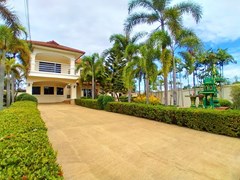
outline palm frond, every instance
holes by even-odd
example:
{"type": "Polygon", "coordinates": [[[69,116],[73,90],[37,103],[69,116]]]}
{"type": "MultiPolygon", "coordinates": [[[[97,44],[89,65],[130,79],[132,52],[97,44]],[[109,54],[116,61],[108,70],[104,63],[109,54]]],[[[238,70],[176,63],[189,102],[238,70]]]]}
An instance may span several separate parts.
{"type": "Polygon", "coordinates": [[[153,5],[159,12],[163,12],[170,4],[172,0],[151,0],[153,1],[153,5]]]}
{"type": "Polygon", "coordinates": [[[128,13],[131,13],[133,9],[137,8],[138,7],[142,7],[148,10],[153,10],[154,8],[153,3],[152,5],[152,1],[146,0],[133,0],[129,2],[128,7],[128,13]]]}
{"type": "Polygon", "coordinates": [[[131,13],[124,24],[124,28],[125,32],[130,32],[135,25],[146,23],[149,24],[153,24],[155,22],[159,21],[159,15],[155,12],[151,13],[141,12],[143,13],[139,13],[135,12],[137,13],[132,14],[131,13]]]}
{"type": "Polygon", "coordinates": [[[192,15],[196,22],[198,23],[202,17],[202,7],[199,5],[195,3],[189,1],[187,2],[182,2],[175,6],[175,7],[179,9],[182,14],[184,13],[188,13],[192,15]]]}

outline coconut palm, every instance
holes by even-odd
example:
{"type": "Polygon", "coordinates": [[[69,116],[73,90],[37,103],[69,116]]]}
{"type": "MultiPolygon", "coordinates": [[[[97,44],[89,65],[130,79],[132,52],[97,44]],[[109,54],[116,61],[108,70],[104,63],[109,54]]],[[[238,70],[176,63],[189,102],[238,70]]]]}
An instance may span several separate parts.
{"type": "Polygon", "coordinates": [[[5,61],[5,67],[6,81],[7,101],[7,107],[13,102],[14,98],[15,91],[14,93],[15,87],[15,83],[14,85],[15,78],[19,78],[21,76],[21,72],[23,72],[24,68],[25,67],[21,64],[15,62],[17,61],[13,58],[10,59],[5,61]]]}
{"type": "MultiPolygon", "coordinates": [[[[134,26],[138,24],[145,23],[152,25],[152,24],[157,23],[157,29],[161,28],[159,29],[162,31],[169,31],[169,34],[173,35],[177,33],[178,30],[182,29],[183,25],[182,20],[182,15],[185,13],[190,13],[196,21],[197,23],[200,19],[202,14],[201,7],[198,5],[194,3],[190,2],[182,2],[176,5],[172,6],[170,6],[172,0],[134,0],[129,3],[128,11],[129,9],[129,14],[130,14],[126,21],[125,26],[126,31],[130,31],[133,27],[134,26]],[[133,12],[134,8],[135,9],[139,7],[144,9],[147,11],[139,12],[133,12]]],[[[168,84],[167,86],[168,81],[167,76],[164,76],[165,101],[165,105],[169,104],[168,103],[168,84]]],[[[162,52],[166,53],[166,45],[165,47],[163,43],[161,46],[162,52]]],[[[168,63],[170,62],[166,62],[166,60],[162,60],[162,62],[164,62],[168,63]]]]}
{"type": "Polygon", "coordinates": [[[6,54],[16,56],[20,57],[19,58],[26,67],[28,66],[30,57],[30,51],[26,42],[26,41],[17,38],[21,35],[19,33],[17,37],[16,35],[12,29],[7,27],[7,26],[2,25],[1,27],[0,25],[0,47],[1,51],[0,74],[0,111],[3,107],[3,100],[4,80],[5,64],[6,58],[6,54]]]}
{"type": "Polygon", "coordinates": [[[88,76],[92,77],[91,78],[92,84],[92,99],[96,98],[95,97],[96,85],[96,74],[101,70],[102,70],[103,63],[103,59],[100,57],[98,53],[95,53],[90,56],[84,56],[81,61],[79,65],[78,65],[76,69],[79,70],[80,68],[81,72],[80,77],[83,81],[86,81],[88,76]]]}

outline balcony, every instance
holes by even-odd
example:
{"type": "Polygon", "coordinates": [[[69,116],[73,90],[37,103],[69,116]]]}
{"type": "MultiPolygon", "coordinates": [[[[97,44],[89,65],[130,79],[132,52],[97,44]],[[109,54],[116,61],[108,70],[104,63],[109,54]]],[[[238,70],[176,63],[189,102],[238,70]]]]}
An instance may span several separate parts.
{"type": "Polygon", "coordinates": [[[33,66],[35,68],[32,68],[29,75],[31,76],[48,77],[61,78],[72,79],[76,79],[77,76],[78,78],[80,74],[79,70],[78,72],[75,71],[75,67],[71,70],[70,64],[59,63],[57,62],[53,62],[41,60],[36,60],[35,63],[35,67],[33,66]]]}

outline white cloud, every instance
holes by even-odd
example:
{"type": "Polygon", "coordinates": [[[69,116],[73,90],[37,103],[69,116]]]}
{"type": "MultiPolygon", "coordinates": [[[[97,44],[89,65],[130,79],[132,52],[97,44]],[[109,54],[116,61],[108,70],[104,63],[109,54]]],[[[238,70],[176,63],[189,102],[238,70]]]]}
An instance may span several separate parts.
{"type": "MultiPolygon", "coordinates": [[[[84,50],[89,54],[95,52],[101,52],[109,46],[109,36],[116,33],[122,33],[123,28],[123,24],[127,16],[127,12],[128,0],[115,1],[105,0],[98,1],[98,0],[81,1],[69,0],[43,0],[39,1],[29,1],[29,5],[31,29],[32,39],[43,41],[55,40],[61,44],[84,50]]],[[[200,23],[197,25],[193,22],[192,18],[185,16],[185,24],[196,30],[197,34],[206,42],[210,42],[215,44],[240,38],[240,31],[239,14],[240,1],[234,0],[224,0],[212,1],[206,0],[194,1],[201,4],[203,8],[203,17],[200,23]]],[[[26,25],[26,21],[24,11],[24,0],[10,0],[10,4],[21,18],[22,22],[26,25]]],[[[148,29],[147,26],[141,26],[136,29],[143,30],[148,29]]],[[[178,2],[182,2],[182,0],[173,0],[173,4],[178,2]]]]}
{"type": "Polygon", "coordinates": [[[197,33],[203,41],[207,42],[211,42],[218,43],[229,41],[233,41],[239,38],[240,38],[240,33],[239,28],[240,30],[239,16],[240,14],[239,9],[240,5],[240,1],[232,0],[225,1],[225,0],[212,1],[206,0],[202,0],[197,2],[202,5],[203,9],[203,15],[201,20],[199,24],[196,25],[193,21],[193,20],[188,17],[185,18],[185,23],[189,26],[196,30],[197,33]]]}

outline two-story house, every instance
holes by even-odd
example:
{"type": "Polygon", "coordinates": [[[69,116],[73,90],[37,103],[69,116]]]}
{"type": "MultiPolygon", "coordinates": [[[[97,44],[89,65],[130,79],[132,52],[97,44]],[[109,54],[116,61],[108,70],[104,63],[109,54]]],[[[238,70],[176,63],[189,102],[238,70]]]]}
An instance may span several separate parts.
{"type": "Polygon", "coordinates": [[[77,82],[77,81],[81,73],[76,71],[75,64],[85,52],[83,51],[60,45],[54,41],[45,42],[35,41],[31,41],[33,50],[31,56],[31,63],[30,70],[29,74],[27,78],[27,83],[26,92],[33,95],[37,97],[39,103],[51,103],[69,101],[73,102],[76,98],[81,96],[82,90],[77,82]]]}

